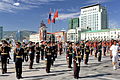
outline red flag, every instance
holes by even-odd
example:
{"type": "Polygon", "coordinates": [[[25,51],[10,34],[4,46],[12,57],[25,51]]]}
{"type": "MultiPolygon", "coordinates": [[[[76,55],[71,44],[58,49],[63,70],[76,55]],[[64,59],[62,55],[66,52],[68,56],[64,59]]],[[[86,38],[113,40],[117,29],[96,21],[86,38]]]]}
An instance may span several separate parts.
{"type": "Polygon", "coordinates": [[[48,24],[52,23],[51,22],[50,18],[49,20],[48,18],[48,24]]]}
{"type": "Polygon", "coordinates": [[[54,18],[57,18],[58,16],[58,11],[57,9],[54,15],[54,18]]]}
{"type": "Polygon", "coordinates": [[[55,23],[55,18],[53,18],[52,23],[55,23]]]}

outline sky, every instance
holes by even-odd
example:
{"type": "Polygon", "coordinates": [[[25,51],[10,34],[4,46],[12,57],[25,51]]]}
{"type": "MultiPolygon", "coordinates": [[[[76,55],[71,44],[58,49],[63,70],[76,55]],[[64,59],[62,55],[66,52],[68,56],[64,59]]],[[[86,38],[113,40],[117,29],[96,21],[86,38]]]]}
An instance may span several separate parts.
{"type": "Polygon", "coordinates": [[[62,29],[68,30],[68,21],[70,18],[79,17],[80,15],[80,7],[86,6],[94,4],[99,3],[107,8],[108,13],[109,27],[111,28],[115,28],[113,27],[119,28],[120,26],[120,0],[0,0],[0,26],[3,26],[5,32],[6,31],[10,31],[23,30],[38,31],[39,29],[40,24],[42,20],[43,20],[47,27],[48,31],[48,33],[51,29],[51,25],[53,29],[53,32],[58,31],[60,31],[62,29]],[[58,9],[59,13],[59,16],[57,20],[56,19],[56,24],[47,24],[48,14],[50,10],[50,7],[53,13],[58,9]]]}

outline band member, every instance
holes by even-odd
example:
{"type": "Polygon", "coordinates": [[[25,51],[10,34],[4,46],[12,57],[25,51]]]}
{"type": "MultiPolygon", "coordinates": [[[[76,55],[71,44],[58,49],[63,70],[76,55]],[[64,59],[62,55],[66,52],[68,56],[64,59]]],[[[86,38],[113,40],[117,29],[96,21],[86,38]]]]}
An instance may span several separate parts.
{"type": "Polygon", "coordinates": [[[96,59],[97,57],[97,42],[96,40],[93,44],[94,50],[94,55],[96,59]]]}
{"type": "Polygon", "coordinates": [[[24,48],[23,60],[23,62],[26,61],[26,57],[27,53],[25,49],[26,47],[25,43],[23,41],[22,46],[23,50],[24,48]]]}
{"type": "Polygon", "coordinates": [[[36,63],[39,63],[40,59],[40,50],[39,43],[36,43],[35,49],[36,55],[36,63]]]}
{"type": "Polygon", "coordinates": [[[85,59],[84,63],[87,64],[88,64],[89,57],[90,51],[89,44],[90,43],[86,42],[85,51],[85,57],[84,61],[85,59]]]}
{"type": "Polygon", "coordinates": [[[52,55],[52,66],[54,63],[56,54],[55,56],[55,45],[53,41],[51,44],[51,49],[52,53],[51,51],[52,55]]]}
{"type": "Polygon", "coordinates": [[[74,78],[77,79],[79,78],[80,66],[81,58],[81,54],[80,50],[79,43],[76,43],[76,46],[75,46],[73,59],[74,65],[74,78]]]}
{"type": "Polygon", "coordinates": [[[45,58],[46,64],[46,72],[49,73],[50,73],[50,71],[52,59],[51,60],[52,56],[51,47],[50,42],[48,42],[46,48],[45,58]]]}
{"type": "Polygon", "coordinates": [[[59,54],[62,55],[62,50],[63,52],[62,47],[62,43],[59,43],[59,54]]]}
{"type": "Polygon", "coordinates": [[[68,68],[73,68],[71,67],[72,63],[72,56],[73,52],[72,43],[69,43],[69,45],[67,49],[67,53],[66,57],[67,55],[68,64],[68,68]]]}
{"type": "Polygon", "coordinates": [[[9,52],[8,50],[9,53],[8,54],[7,62],[9,65],[9,59],[11,59],[10,55],[11,47],[12,49],[11,44],[7,43],[8,47],[9,52]]]}
{"type": "Polygon", "coordinates": [[[100,41],[98,44],[98,61],[101,62],[102,52],[102,45],[100,41]]]}
{"type": "Polygon", "coordinates": [[[28,59],[29,47],[28,48],[27,44],[25,44],[24,51],[24,58],[27,63],[28,59]]]}
{"type": "Polygon", "coordinates": [[[85,48],[84,50],[85,45],[83,41],[81,43],[80,49],[81,47],[81,58],[83,61],[84,55],[85,48]]]}
{"type": "Polygon", "coordinates": [[[22,65],[23,59],[24,49],[20,47],[21,45],[21,43],[17,42],[16,45],[16,49],[14,51],[14,56],[15,60],[14,58],[15,62],[16,74],[17,79],[23,78],[22,77],[22,65]]]}
{"type": "Polygon", "coordinates": [[[112,59],[113,69],[116,70],[117,68],[118,57],[118,53],[119,47],[117,44],[117,42],[118,41],[114,40],[113,44],[110,48],[112,59]]]}
{"type": "Polygon", "coordinates": [[[44,60],[45,48],[44,50],[45,47],[43,43],[43,40],[41,43],[41,47],[40,45],[41,49],[41,60],[44,60]]]}
{"type": "Polygon", "coordinates": [[[55,58],[57,58],[58,51],[58,47],[56,42],[55,44],[55,58]]]}
{"type": "Polygon", "coordinates": [[[7,73],[7,59],[9,56],[9,50],[10,52],[8,45],[9,44],[5,41],[2,41],[2,46],[0,50],[1,54],[1,62],[2,70],[2,74],[7,73]]]}
{"type": "Polygon", "coordinates": [[[106,44],[104,40],[102,43],[103,53],[103,55],[106,56],[106,44]]]}
{"type": "Polygon", "coordinates": [[[29,69],[33,69],[33,65],[35,53],[35,47],[33,43],[34,42],[30,42],[29,47],[29,54],[30,62],[29,69]]]}

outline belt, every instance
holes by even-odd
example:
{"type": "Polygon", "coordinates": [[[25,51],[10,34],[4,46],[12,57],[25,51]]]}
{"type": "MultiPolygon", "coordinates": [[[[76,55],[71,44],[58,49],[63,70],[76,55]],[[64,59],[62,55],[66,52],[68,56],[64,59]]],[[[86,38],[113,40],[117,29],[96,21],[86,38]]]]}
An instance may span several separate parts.
{"type": "Polygon", "coordinates": [[[71,54],[73,53],[68,53],[71,54]]]}
{"type": "Polygon", "coordinates": [[[9,53],[1,53],[1,55],[7,55],[9,53]]]}
{"type": "Polygon", "coordinates": [[[51,53],[47,53],[47,55],[51,55],[51,53]]]}
{"type": "Polygon", "coordinates": [[[76,58],[80,58],[82,56],[76,56],[76,58]]]}
{"type": "Polygon", "coordinates": [[[89,50],[86,50],[86,52],[89,52],[89,50]]]}
{"type": "Polygon", "coordinates": [[[16,58],[22,58],[22,56],[16,56],[16,58]]]}

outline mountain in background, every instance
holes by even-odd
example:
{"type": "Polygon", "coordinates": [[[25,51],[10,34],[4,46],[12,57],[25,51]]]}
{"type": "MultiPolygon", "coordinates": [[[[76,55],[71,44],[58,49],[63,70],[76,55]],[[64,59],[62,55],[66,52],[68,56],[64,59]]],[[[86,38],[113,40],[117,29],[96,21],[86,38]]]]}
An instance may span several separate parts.
{"type": "MultiPolygon", "coordinates": [[[[4,31],[3,34],[3,39],[9,38],[12,39],[16,39],[16,35],[18,31],[4,31]]],[[[24,31],[20,31],[21,39],[22,41],[24,38],[29,39],[29,35],[38,33],[36,31],[32,31],[22,30],[24,31]]]]}

